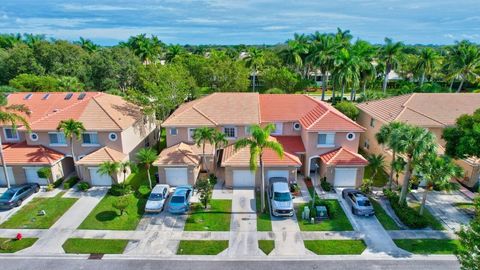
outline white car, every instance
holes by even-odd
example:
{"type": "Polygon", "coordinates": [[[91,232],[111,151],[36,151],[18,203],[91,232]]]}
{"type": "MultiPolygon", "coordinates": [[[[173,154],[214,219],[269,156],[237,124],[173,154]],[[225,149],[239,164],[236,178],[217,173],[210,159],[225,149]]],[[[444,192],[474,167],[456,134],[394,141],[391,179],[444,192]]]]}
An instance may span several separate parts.
{"type": "Polygon", "coordinates": [[[161,212],[164,208],[166,201],[168,198],[169,194],[170,186],[165,184],[157,184],[152,190],[149,197],[145,207],[145,212],[161,212]]]}
{"type": "Polygon", "coordinates": [[[288,217],[292,217],[294,213],[293,200],[293,196],[291,195],[287,179],[283,177],[273,177],[268,180],[270,185],[268,190],[268,194],[271,206],[271,211],[273,216],[281,217],[279,216],[288,217]]]}

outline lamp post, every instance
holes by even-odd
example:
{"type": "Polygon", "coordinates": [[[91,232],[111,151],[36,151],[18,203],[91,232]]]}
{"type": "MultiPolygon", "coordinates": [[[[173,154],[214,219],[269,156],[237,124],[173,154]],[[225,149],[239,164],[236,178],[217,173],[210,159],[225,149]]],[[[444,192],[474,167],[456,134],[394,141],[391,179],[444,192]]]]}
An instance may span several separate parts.
{"type": "Polygon", "coordinates": [[[313,193],[312,204],[312,208],[311,206],[312,210],[313,210],[315,203],[316,194],[315,187],[315,182],[317,175],[317,170],[319,169],[319,165],[316,163],[315,162],[314,169],[315,167],[314,177],[312,179],[313,193]]]}

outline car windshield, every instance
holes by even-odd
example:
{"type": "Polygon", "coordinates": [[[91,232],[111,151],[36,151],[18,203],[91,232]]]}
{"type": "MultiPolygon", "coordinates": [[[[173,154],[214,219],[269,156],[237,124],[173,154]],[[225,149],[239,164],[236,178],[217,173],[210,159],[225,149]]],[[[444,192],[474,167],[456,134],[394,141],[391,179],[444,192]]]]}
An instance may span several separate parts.
{"type": "Polygon", "coordinates": [[[8,190],[0,196],[0,200],[9,200],[14,196],[15,192],[11,191],[12,190],[8,190]]]}
{"type": "Polygon", "coordinates": [[[162,194],[156,193],[151,193],[149,197],[149,200],[154,201],[159,201],[163,199],[163,198],[162,194]]]}
{"type": "Polygon", "coordinates": [[[183,203],[184,201],[184,197],[180,196],[173,196],[171,200],[171,203],[183,203]]]}
{"type": "Polygon", "coordinates": [[[274,192],[274,200],[277,201],[289,201],[291,200],[291,196],[289,192],[274,192]]]}
{"type": "Polygon", "coordinates": [[[371,206],[370,201],[366,200],[358,200],[357,202],[359,206],[371,206]]]}

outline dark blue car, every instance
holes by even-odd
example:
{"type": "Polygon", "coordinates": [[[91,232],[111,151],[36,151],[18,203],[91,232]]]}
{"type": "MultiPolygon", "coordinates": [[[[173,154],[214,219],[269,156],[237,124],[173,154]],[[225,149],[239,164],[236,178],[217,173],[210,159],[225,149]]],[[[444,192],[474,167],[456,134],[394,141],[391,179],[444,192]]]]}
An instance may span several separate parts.
{"type": "Polygon", "coordinates": [[[21,205],[23,201],[33,194],[39,192],[40,188],[39,184],[34,183],[32,184],[26,184],[13,187],[10,188],[0,196],[0,209],[11,209],[17,207],[21,205]]]}

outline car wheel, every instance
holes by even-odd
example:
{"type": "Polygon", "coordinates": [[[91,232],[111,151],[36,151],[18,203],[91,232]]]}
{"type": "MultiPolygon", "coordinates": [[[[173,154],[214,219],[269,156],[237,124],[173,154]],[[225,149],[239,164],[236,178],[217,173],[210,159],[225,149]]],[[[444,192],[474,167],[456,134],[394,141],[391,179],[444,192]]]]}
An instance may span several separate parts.
{"type": "Polygon", "coordinates": [[[34,190],[34,193],[38,193],[40,189],[37,185],[34,190]]]}
{"type": "Polygon", "coordinates": [[[18,207],[22,205],[23,201],[24,200],[19,199],[21,200],[18,200],[16,206],[18,207]]]}

